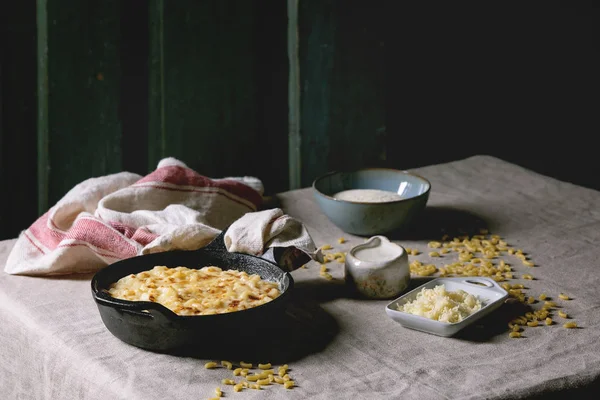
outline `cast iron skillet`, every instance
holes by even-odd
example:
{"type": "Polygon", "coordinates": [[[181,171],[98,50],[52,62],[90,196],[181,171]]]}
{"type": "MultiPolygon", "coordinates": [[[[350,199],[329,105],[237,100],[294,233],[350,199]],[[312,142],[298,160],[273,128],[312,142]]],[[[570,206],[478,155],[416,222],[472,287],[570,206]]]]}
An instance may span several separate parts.
{"type": "Polygon", "coordinates": [[[268,330],[270,326],[276,326],[283,315],[294,284],[292,276],[270,261],[259,257],[227,251],[223,242],[224,232],[204,248],[193,251],[171,251],[134,257],[114,263],[97,272],[91,281],[92,293],[105,326],[115,336],[125,342],[144,349],[160,352],[169,352],[203,343],[207,346],[216,345],[222,342],[232,343],[242,341],[253,336],[257,327],[268,330]],[[252,274],[259,274],[263,280],[279,282],[281,295],[272,301],[254,308],[230,313],[198,316],[179,316],[159,303],[139,301],[130,301],[113,298],[106,292],[110,285],[126,275],[138,273],[162,265],[170,267],[184,266],[197,269],[213,265],[225,269],[236,269],[252,274]]]}

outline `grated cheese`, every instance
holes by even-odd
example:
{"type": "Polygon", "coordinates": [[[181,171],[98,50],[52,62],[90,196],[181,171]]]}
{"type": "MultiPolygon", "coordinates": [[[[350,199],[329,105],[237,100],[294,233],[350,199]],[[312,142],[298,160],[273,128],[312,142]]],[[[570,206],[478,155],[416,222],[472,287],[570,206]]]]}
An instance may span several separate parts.
{"type": "Polygon", "coordinates": [[[423,288],[417,295],[415,299],[402,305],[398,305],[398,310],[412,314],[422,316],[433,320],[450,323],[457,323],[477,311],[481,309],[482,305],[480,300],[476,296],[461,290],[455,292],[447,291],[444,285],[439,285],[431,289],[423,288]]]}

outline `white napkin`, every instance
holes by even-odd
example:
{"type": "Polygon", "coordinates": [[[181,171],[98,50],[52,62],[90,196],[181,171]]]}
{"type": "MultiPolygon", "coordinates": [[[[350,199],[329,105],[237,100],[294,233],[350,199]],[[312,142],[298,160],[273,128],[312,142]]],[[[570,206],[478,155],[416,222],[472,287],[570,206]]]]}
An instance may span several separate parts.
{"type": "Polygon", "coordinates": [[[202,176],[174,158],[167,158],[160,161],[157,169],[145,177],[125,172],[89,179],[75,186],[61,200],[20,235],[7,260],[5,271],[10,274],[37,275],[50,275],[92,272],[117,261],[138,255],[171,250],[193,250],[206,246],[224,229],[228,228],[225,237],[228,250],[261,256],[270,247],[291,247],[310,257],[314,257],[316,246],[302,223],[286,215],[279,209],[257,211],[262,201],[263,185],[259,179],[252,177],[230,177],[222,179],[212,179],[202,176]]]}

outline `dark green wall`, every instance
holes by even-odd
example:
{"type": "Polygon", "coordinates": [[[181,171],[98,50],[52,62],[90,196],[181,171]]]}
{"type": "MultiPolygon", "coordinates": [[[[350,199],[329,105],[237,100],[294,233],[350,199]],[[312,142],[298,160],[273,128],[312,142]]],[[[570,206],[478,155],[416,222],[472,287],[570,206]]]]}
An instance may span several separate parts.
{"type": "Polygon", "coordinates": [[[418,7],[409,2],[349,0],[168,0],[83,2],[75,0],[36,0],[24,0],[0,15],[2,47],[0,63],[0,186],[5,192],[0,198],[0,238],[14,237],[77,183],[90,177],[126,170],[146,175],[162,156],[178,157],[206,176],[255,175],[263,179],[268,194],[309,185],[315,177],[330,170],[374,166],[406,169],[481,154],[490,154],[558,178],[600,189],[600,165],[589,141],[598,134],[597,104],[589,101],[598,91],[598,52],[591,25],[599,13],[556,0],[499,7],[478,2],[454,4],[442,1],[418,7]]]}
{"type": "Polygon", "coordinates": [[[0,12],[0,172],[0,187],[2,191],[0,198],[0,238],[14,237],[37,217],[37,194],[36,173],[37,169],[36,134],[36,61],[35,0],[24,0],[13,4],[10,12],[0,12]]]}

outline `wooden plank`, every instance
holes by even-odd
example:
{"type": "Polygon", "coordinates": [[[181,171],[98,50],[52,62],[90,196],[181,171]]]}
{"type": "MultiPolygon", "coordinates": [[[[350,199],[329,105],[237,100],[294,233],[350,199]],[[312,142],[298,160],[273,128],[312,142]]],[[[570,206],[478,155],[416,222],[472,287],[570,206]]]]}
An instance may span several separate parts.
{"type": "Polygon", "coordinates": [[[386,165],[385,84],[385,31],[381,21],[384,11],[381,3],[367,3],[360,1],[304,0],[300,2],[299,18],[301,95],[302,185],[308,187],[317,176],[331,170],[386,165]]]}
{"type": "Polygon", "coordinates": [[[24,0],[13,4],[8,12],[0,13],[0,186],[6,191],[0,198],[0,239],[14,238],[24,229],[35,220],[37,213],[36,184],[36,59],[36,0],[24,0]]]}
{"type": "Polygon", "coordinates": [[[48,150],[49,136],[48,104],[49,96],[48,73],[48,30],[47,7],[47,0],[37,0],[36,14],[37,28],[37,102],[38,107],[37,112],[37,173],[38,195],[38,214],[42,214],[48,209],[49,183],[49,148],[48,150]]]}
{"type": "Polygon", "coordinates": [[[301,108],[300,60],[299,49],[298,24],[298,0],[288,0],[288,53],[289,67],[288,90],[289,120],[289,144],[288,149],[289,159],[288,163],[289,167],[289,173],[290,189],[297,189],[302,186],[301,177],[301,136],[300,132],[301,108]]]}
{"type": "MultiPolygon", "coordinates": [[[[3,63],[0,61],[0,187],[6,187],[6,171],[4,167],[4,153],[5,152],[4,135],[3,101],[4,94],[3,87],[3,63]]],[[[7,223],[7,219],[4,212],[0,212],[0,240],[6,238],[5,227],[7,223]]],[[[2,196],[0,199],[0,207],[3,211],[8,206],[6,196],[2,196]]],[[[4,60],[3,56],[0,60],[4,60]]]]}
{"type": "Polygon", "coordinates": [[[287,32],[288,23],[286,2],[279,0],[253,0],[254,6],[254,31],[253,50],[255,55],[253,59],[254,67],[254,97],[256,104],[256,129],[255,133],[256,147],[256,173],[263,181],[267,194],[272,194],[288,190],[290,186],[290,177],[288,171],[288,117],[289,113],[288,104],[288,86],[289,62],[287,52],[288,39],[287,32]]]}
{"type": "Polygon", "coordinates": [[[166,156],[166,140],[165,107],[164,103],[165,95],[164,68],[164,4],[163,0],[150,0],[148,14],[149,22],[149,96],[148,105],[149,109],[148,136],[148,171],[155,169],[160,159],[166,156]]]}
{"type": "Polygon", "coordinates": [[[120,1],[120,36],[119,40],[120,72],[120,92],[119,111],[122,127],[121,153],[123,170],[144,175],[148,173],[148,135],[149,113],[149,77],[148,73],[149,53],[149,2],[120,1]]]}
{"type": "Polygon", "coordinates": [[[271,1],[267,2],[231,0],[189,1],[167,2],[155,0],[150,8],[150,91],[149,168],[155,168],[160,157],[177,157],[202,174],[214,177],[237,175],[253,175],[262,178],[268,190],[282,190],[282,183],[287,183],[287,95],[285,87],[287,81],[286,38],[286,3],[271,1]]]}
{"type": "Polygon", "coordinates": [[[48,108],[47,115],[47,128],[48,138],[48,163],[49,168],[48,191],[48,206],[52,205],[77,183],[89,178],[121,171],[121,124],[119,114],[120,78],[119,38],[120,34],[120,2],[116,0],[98,2],[64,1],[46,2],[46,21],[48,30],[47,45],[48,108]]]}

